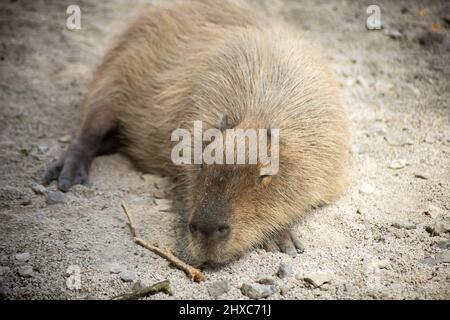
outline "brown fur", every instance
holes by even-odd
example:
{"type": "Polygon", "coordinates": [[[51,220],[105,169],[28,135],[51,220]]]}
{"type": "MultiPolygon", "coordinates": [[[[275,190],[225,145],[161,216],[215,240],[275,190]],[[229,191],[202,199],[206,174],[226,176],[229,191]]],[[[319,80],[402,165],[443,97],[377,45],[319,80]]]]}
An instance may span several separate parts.
{"type": "Polygon", "coordinates": [[[146,8],[140,17],[133,23],[106,57],[96,74],[85,104],[88,108],[99,105],[112,104],[118,108],[117,122],[125,153],[131,157],[142,170],[179,177],[185,188],[189,221],[209,215],[197,213],[201,202],[207,200],[210,211],[219,210],[225,205],[230,214],[224,213],[224,221],[231,226],[231,234],[225,241],[208,243],[190,234],[188,246],[191,253],[199,261],[225,262],[274,237],[287,231],[311,208],[331,202],[342,193],[346,184],[348,160],[348,134],[347,121],[336,84],[329,69],[303,38],[289,27],[277,22],[270,22],[231,2],[230,1],[192,1],[146,8]],[[244,165],[211,165],[201,169],[195,166],[174,166],[170,157],[174,143],[170,142],[171,133],[178,128],[192,129],[194,120],[200,120],[209,127],[217,127],[223,114],[227,114],[231,126],[237,128],[281,128],[280,170],[278,174],[260,184],[258,166],[244,165]]]}

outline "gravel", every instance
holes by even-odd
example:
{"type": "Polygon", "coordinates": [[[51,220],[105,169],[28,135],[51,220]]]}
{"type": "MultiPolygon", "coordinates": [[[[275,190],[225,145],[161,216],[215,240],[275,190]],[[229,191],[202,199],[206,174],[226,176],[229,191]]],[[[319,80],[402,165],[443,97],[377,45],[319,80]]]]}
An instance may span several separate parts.
{"type": "Polygon", "coordinates": [[[23,263],[29,261],[30,257],[31,257],[30,253],[26,252],[18,254],[17,255],[16,253],[15,258],[19,263],[23,263]]]}
{"type": "Polygon", "coordinates": [[[249,284],[245,283],[247,284],[243,284],[241,288],[241,292],[248,297],[252,299],[261,299],[266,298],[276,293],[278,289],[278,287],[274,285],[266,285],[255,283],[249,284]]]}
{"type": "Polygon", "coordinates": [[[226,293],[230,290],[230,282],[227,280],[219,280],[221,281],[216,281],[209,284],[208,287],[208,291],[211,296],[215,298],[216,298],[226,293]]]}
{"type": "Polygon", "coordinates": [[[132,282],[136,279],[136,275],[133,271],[125,270],[123,272],[122,270],[119,274],[120,279],[124,282],[132,282]]]}
{"type": "Polygon", "coordinates": [[[29,278],[33,276],[34,272],[33,271],[33,267],[28,265],[26,265],[18,268],[18,273],[21,277],[25,278],[29,278]]]}
{"type": "Polygon", "coordinates": [[[436,255],[435,259],[437,263],[450,263],[450,251],[446,250],[448,251],[441,252],[436,255]]]}
{"type": "Polygon", "coordinates": [[[285,278],[291,277],[295,275],[292,265],[282,262],[279,267],[278,271],[277,272],[277,276],[282,279],[285,278]]]}
{"type": "Polygon", "coordinates": [[[53,192],[48,192],[46,201],[48,205],[60,204],[64,204],[67,203],[68,199],[66,195],[63,192],[59,191],[55,191],[53,192]]]}
{"type": "Polygon", "coordinates": [[[320,287],[326,283],[330,283],[332,279],[333,275],[331,273],[327,272],[323,272],[319,271],[320,272],[315,272],[304,275],[303,280],[307,283],[311,285],[316,288],[320,287]]]}

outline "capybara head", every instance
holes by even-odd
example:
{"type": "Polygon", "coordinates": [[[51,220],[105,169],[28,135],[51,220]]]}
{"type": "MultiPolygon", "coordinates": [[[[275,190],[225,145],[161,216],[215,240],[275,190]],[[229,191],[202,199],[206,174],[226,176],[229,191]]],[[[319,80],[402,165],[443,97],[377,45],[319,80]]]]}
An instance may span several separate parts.
{"type": "MultiPolygon", "coordinates": [[[[234,163],[216,164],[218,163],[196,165],[187,170],[188,174],[187,202],[188,214],[188,249],[193,259],[199,263],[220,264],[238,257],[252,247],[261,243],[283,220],[275,219],[273,211],[277,204],[270,201],[284,201],[281,199],[275,200],[273,185],[277,183],[277,172],[273,168],[273,158],[274,154],[271,149],[273,142],[270,136],[270,130],[255,128],[254,132],[258,142],[265,143],[270,161],[261,162],[262,157],[258,157],[256,163],[252,162],[249,155],[252,150],[250,146],[251,140],[246,137],[245,142],[245,163],[238,164],[238,142],[233,146],[234,152],[234,163]],[[259,131],[268,136],[264,141],[258,140],[260,135],[259,131]]],[[[226,161],[226,151],[230,149],[223,141],[224,161],[226,161]]],[[[230,135],[229,130],[224,130],[224,142],[230,135]]],[[[214,139],[211,144],[223,143],[214,139]]],[[[248,126],[241,132],[248,133],[248,126]]]]}

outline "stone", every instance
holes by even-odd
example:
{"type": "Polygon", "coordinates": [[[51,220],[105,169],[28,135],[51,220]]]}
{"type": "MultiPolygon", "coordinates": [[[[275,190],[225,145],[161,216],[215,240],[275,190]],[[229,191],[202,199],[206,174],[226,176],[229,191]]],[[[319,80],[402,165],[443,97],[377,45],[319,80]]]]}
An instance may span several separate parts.
{"type": "Polygon", "coordinates": [[[261,299],[266,298],[276,293],[278,289],[277,290],[277,286],[273,285],[266,285],[255,283],[253,284],[243,284],[241,288],[241,292],[248,297],[252,299],[261,299]]]}
{"type": "Polygon", "coordinates": [[[396,221],[398,222],[393,222],[392,225],[394,228],[401,229],[411,230],[416,228],[416,225],[410,222],[406,221],[396,221]]]}
{"type": "Polygon", "coordinates": [[[107,272],[115,274],[118,274],[122,272],[123,271],[125,271],[125,267],[116,262],[107,262],[106,264],[105,262],[104,268],[107,272]]]}
{"type": "Polygon", "coordinates": [[[412,145],[415,143],[414,142],[408,135],[401,133],[403,134],[399,134],[389,133],[385,135],[385,140],[387,141],[389,145],[394,146],[399,146],[412,145]]]}
{"type": "Polygon", "coordinates": [[[209,294],[213,297],[216,298],[226,293],[230,290],[230,284],[228,280],[219,280],[221,281],[216,281],[209,284],[208,289],[209,294]]]}
{"type": "Polygon", "coordinates": [[[48,205],[58,204],[62,204],[67,203],[67,197],[63,192],[59,191],[54,191],[56,192],[48,192],[47,195],[47,199],[46,201],[48,205]]]}
{"type": "Polygon", "coordinates": [[[6,275],[6,274],[10,272],[10,268],[5,266],[0,266],[0,276],[6,275]]]}
{"type": "Polygon", "coordinates": [[[284,285],[280,287],[280,294],[284,296],[284,295],[288,294],[288,292],[294,287],[290,285],[284,285]]]}
{"type": "Polygon", "coordinates": [[[325,284],[326,283],[330,283],[332,279],[332,274],[327,272],[323,272],[319,271],[321,272],[315,272],[304,276],[304,281],[312,285],[313,287],[318,288],[325,284]]]}
{"type": "Polygon", "coordinates": [[[136,276],[134,272],[132,271],[126,270],[119,272],[119,277],[120,277],[122,281],[127,282],[131,282],[135,280],[136,276]]]}
{"type": "Polygon", "coordinates": [[[405,159],[395,159],[389,164],[389,168],[392,169],[400,169],[405,167],[406,165],[407,164],[405,159]]]}
{"type": "Polygon", "coordinates": [[[363,194],[372,194],[375,190],[375,188],[371,185],[365,182],[360,186],[359,192],[363,194]]]}
{"type": "Polygon", "coordinates": [[[429,256],[427,257],[423,258],[425,259],[420,260],[421,263],[428,266],[432,266],[436,265],[436,262],[434,258],[429,256]]]}
{"type": "Polygon", "coordinates": [[[436,221],[426,227],[426,231],[431,235],[429,236],[437,236],[447,232],[450,232],[450,226],[442,222],[438,222],[436,221]]]}
{"type": "Polygon", "coordinates": [[[33,275],[33,267],[28,265],[26,265],[18,268],[18,273],[21,277],[28,278],[32,277],[33,275]]]}
{"type": "Polygon", "coordinates": [[[441,252],[436,255],[435,259],[437,263],[450,263],[450,251],[443,251],[445,252],[441,252]]]}
{"type": "Polygon", "coordinates": [[[377,273],[378,271],[379,270],[388,268],[390,264],[390,260],[388,259],[384,259],[382,260],[373,261],[367,265],[367,271],[370,273],[377,273]]]}
{"type": "Polygon", "coordinates": [[[277,272],[277,276],[282,279],[294,276],[295,273],[294,272],[292,265],[282,262],[279,267],[278,271],[277,272]]]}
{"type": "Polygon", "coordinates": [[[29,261],[31,255],[29,254],[31,253],[26,252],[24,253],[16,254],[15,257],[15,259],[19,262],[23,263],[29,261]]]}
{"type": "Polygon", "coordinates": [[[264,277],[266,278],[262,278],[257,281],[259,284],[272,285],[277,285],[277,283],[275,279],[271,277],[264,277]]]}
{"type": "Polygon", "coordinates": [[[0,300],[4,300],[7,299],[7,295],[8,296],[10,292],[9,290],[4,284],[0,283],[0,300]]]}
{"type": "Polygon", "coordinates": [[[443,240],[445,241],[440,241],[436,243],[437,247],[441,248],[442,249],[450,249],[450,240],[443,240]]]}
{"type": "Polygon", "coordinates": [[[45,195],[47,191],[45,187],[43,185],[39,184],[34,184],[31,188],[34,193],[40,195],[45,195]]]}
{"type": "Polygon", "coordinates": [[[393,228],[395,229],[391,229],[391,233],[397,238],[399,239],[407,237],[408,235],[405,229],[399,229],[393,228]]]}
{"type": "Polygon", "coordinates": [[[444,210],[434,205],[430,204],[426,210],[425,209],[424,214],[429,216],[434,219],[438,218],[440,215],[444,214],[444,210]]]}

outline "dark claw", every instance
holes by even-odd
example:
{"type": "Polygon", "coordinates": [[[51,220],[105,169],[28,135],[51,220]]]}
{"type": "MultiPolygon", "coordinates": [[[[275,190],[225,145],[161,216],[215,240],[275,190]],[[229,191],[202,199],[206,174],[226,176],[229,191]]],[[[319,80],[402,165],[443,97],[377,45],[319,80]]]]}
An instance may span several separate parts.
{"type": "Polygon", "coordinates": [[[87,157],[85,153],[81,152],[79,148],[69,148],[69,149],[65,156],[49,169],[44,176],[44,183],[47,184],[56,179],[59,190],[65,192],[69,191],[72,186],[77,184],[88,185],[88,181],[87,164],[91,158],[87,157]]]}
{"type": "Polygon", "coordinates": [[[304,253],[304,248],[300,241],[295,237],[291,231],[287,230],[276,237],[265,242],[264,247],[267,251],[271,252],[276,251],[280,251],[292,257],[296,257],[298,253],[304,253]]]}
{"type": "Polygon", "coordinates": [[[62,161],[58,161],[52,165],[51,166],[45,173],[43,179],[43,184],[46,185],[50,183],[52,181],[58,178],[63,166],[63,162],[62,161]]]}

